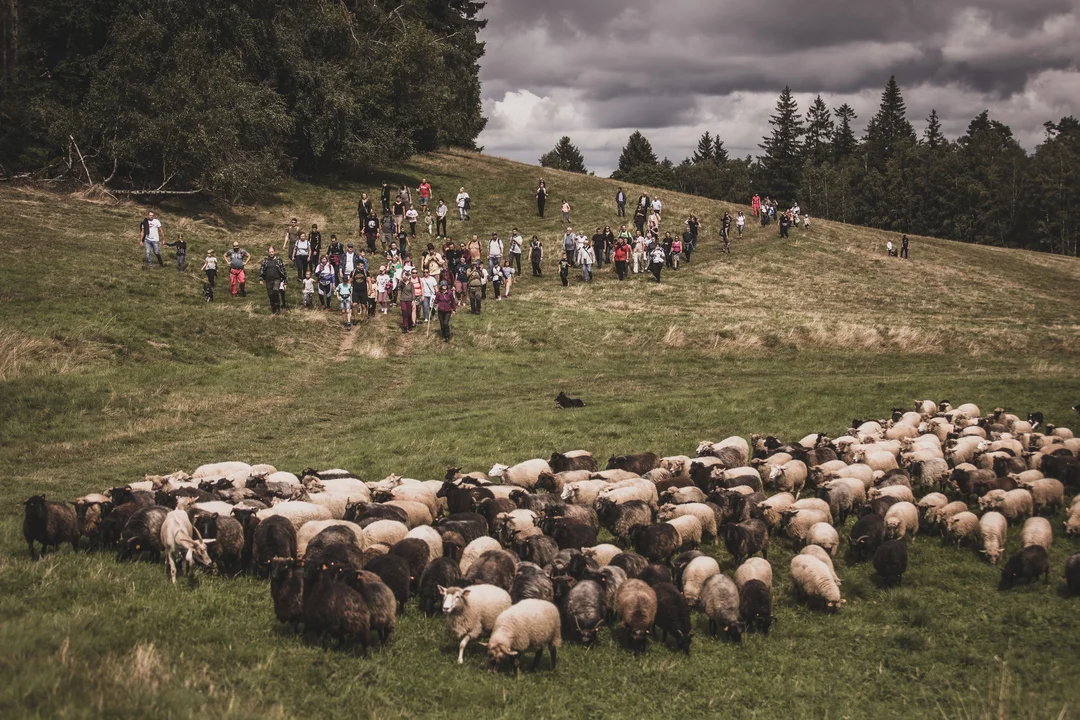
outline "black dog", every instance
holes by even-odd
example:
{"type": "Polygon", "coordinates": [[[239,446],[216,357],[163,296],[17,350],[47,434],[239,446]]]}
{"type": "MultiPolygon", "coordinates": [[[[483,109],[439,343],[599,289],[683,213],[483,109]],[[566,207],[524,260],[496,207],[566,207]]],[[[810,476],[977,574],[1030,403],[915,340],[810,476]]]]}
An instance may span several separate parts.
{"type": "MultiPolygon", "coordinates": [[[[1032,424],[1032,428],[1034,429],[1043,424],[1044,420],[1042,412],[1030,412],[1027,418],[1028,422],[1032,424]]],[[[1080,412],[1077,407],[1073,407],[1074,411],[1080,412]]]]}
{"type": "Polygon", "coordinates": [[[572,408],[585,407],[585,403],[581,399],[568,397],[564,392],[560,392],[555,399],[556,405],[561,408],[572,408]]]}
{"type": "Polygon", "coordinates": [[[208,283],[204,283],[203,288],[203,296],[205,301],[209,303],[214,301],[214,289],[212,285],[208,283]]]}

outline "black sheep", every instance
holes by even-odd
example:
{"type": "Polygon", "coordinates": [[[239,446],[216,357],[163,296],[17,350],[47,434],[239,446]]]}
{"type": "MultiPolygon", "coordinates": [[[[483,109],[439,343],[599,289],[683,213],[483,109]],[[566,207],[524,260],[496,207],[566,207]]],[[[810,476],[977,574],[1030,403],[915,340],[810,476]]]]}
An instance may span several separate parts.
{"type": "Polygon", "coordinates": [[[591,507],[569,504],[561,505],[549,505],[544,511],[541,526],[548,527],[545,523],[555,518],[564,518],[586,524],[599,530],[600,526],[599,516],[596,510],[591,507]]]}
{"type": "Polygon", "coordinates": [[[767,559],[768,538],[768,527],[762,519],[751,519],[741,523],[724,525],[718,531],[719,536],[723,538],[725,546],[738,565],[744,558],[749,557],[759,552],[767,559]]]}
{"type": "Polygon", "coordinates": [[[353,522],[363,527],[378,520],[393,520],[408,524],[408,513],[403,509],[395,506],[376,503],[348,503],[343,519],[353,522]]]}
{"type": "Polygon", "coordinates": [[[107,493],[114,504],[118,506],[128,503],[134,503],[140,507],[150,506],[155,504],[155,498],[154,493],[146,491],[135,491],[129,486],[121,486],[110,489],[107,493]]]}
{"type": "Polygon", "coordinates": [[[446,557],[432,559],[422,573],[418,593],[420,610],[429,616],[440,615],[443,599],[439,587],[451,587],[458,586],[462,579],[459,564],[456,560],[446,557]]]}
{"type": "Polygon", "coordinates": [[[877,550],[885,540],[886,529],[883,517],[875,512],[871,512],[860,517],[852,526],[849,536],[849,547],[852,558],[856,560],[864,560],[874,556],[877,550]]]}
{"type": "Polygon", "coordinates": [[[404,559],[399,556],[387,554],[375,557],[368,562],[365,569],[379,576],[383,583],[387,585],[393,593],[397,601],[399,613],[403,613],[407,602],[410,596],[411,578],[408,565],[404,559]]]}
{"type": "Polygon", "coordinates": [[[626,574],[628,579],[634,579],[639,578],[641,574],[649,564],[648,560],[643,556],[637,553],[629,552],[624,552],[614,556],[609,562],[609,565],[621,568],[626,574]]]}
{"type": "Polygon", "coordinates": [[[437,493],[437,497],[446,498],[448,511],[451,514],[474,512],[482,500],[494,498],[492,491],[486,488],[469,485],[465,485],[453,480],[447,480],[437,493]]]}
{"type": "Polygon", "coordinates": [[[127,522],[142,506],[133,502],[117,505],[102,519],[98,526],[99,540],[101,548],[115,548],[119,541],[124,528],[127,522]]]}
{"type": "Polygon", "coordinates": [[[233,517],[240,523],[243,530],[244,542],[241,557],[241,566],[244,571],[249,570],[251,563],[255,530],[260,522],[259,518],[256,516],[257,510],[249,507],[235,507],[233,511],[233,517]]]}
{"type": "Polygon", "coordinates": [[[572,470],[587,470],[591,472],[595,472],[599,469],[595,459],[591,454],[581,455],[576,455],[568,457],[566,454],[556,452],[552,454],[549,460],[549,465],[555,474],[572,470]]]}
{"type": "Polygon", "coordinates": [[[899,498],[888,496],[880,496],[867,502],[863,507],[860,515],[865,516],[871,514],[875,514],[883,519],[891,506],[896,503],[900,502],[899,498]]]}
{"type": "Polygon", "coordinates": [[[73,550],[77,551],[79,542],[78,521],[75,511],[65,503],[47,500],[45,494],[29,497],[24,503],[23,535],[28,545],[31,557],[36,561],[40,556],[35,547],[35,542],[40,543],[42,554],[51,546],[58,549],[61,544],[70,542],[73,550]]]}
{"type": "Polygon", "coordinates": [[[552,577],[559,576],[567,576],[576,579],[583,578],[588,568],[588,562],[580,549],[570,548],[558,551],[550,563],[551,570],[550,574],[552,577]]]}
{"type": "Polygon", "coordinates": [[[681,544],[681,538],[676,528],[668,523],[661,523],[654,525],[640,526],[635,529],[632,536],[635,550],[650,561],[660,563],[666,562],[673,555],[677,552],[681,544]]]}
{"type": "Polygon", "coordinates": [[[326,565],[313,566],[307,565],[304,574],[309,577],[303,599],[303,618],[306,629],[336,639],[343,644],[360,643],[363,655],[367,656],[367,642],[370,626],[370,611],[362,595],[345,583],[334,581],[335,570],[326,565]]]}
{"type": "Polygon", "coordinates": [[[551,563],[555,556],[559,551],[558,545],[554,539],[545,535],[531,535],[515,543],[515,550],[521,559],[543,566],[551,563]]]}
{"type": "Polygon", "coordinates": [[[522,562],[518,566],[514,581],[509,591],[513,604],[525,599],[539,599],[553,601],[554,597],[554,590],[552,581],[541,567],[532,562],[522,562]]]}
{"type": "Polygon", "coordinates": [[[590,645],[594,643],[599,630],[605,619],[607,612],[605,605],[605,592],[600,583],[589,579],[584,579],[575,582],[569,589],[562,604],[562,612],[565,625],[577,635],[583,644],[590,645]]]}
{"type": "Polygon", "coordinates": [[[412,580],[411,589],[413,593],[417,592],[422,574],[430,559],[430,546],[424,541],[417,538],[406,538],[396,543],[390,548],[389,553],[402,557],[408,564],[412,580]]]}
{"type": "Polygon", "coordinates": [[[597,528],[569,518],[554,518],[545,522],[544,532],[555,540],[560,549],[580,549],[584,547],[590,547],[596,544],[597,534],[597,528]]]}
{"type": "Polygon", "coordinates": [[[647,502],[640,500],[632,500],[622,503],[617,503],[607,498],[601,498],[596,501],[596,510],[598,519],[607,530],[617,539],[624,542],[630,540],[636,527],[651,525],[654,515],[652,508],[647,502]]]}
{"type": "Polygon", "coordinates": [[[682,587],[682,574],[686,566],[695,559],[705,556],[705,553],[698,550],[691,550],[679,554],[672,558],[671,562],[672,574],[672,582],[678,586],[682,587]]]}
{"type": "Polygon", "coordinates": [[[274,557],[292,558],[297,556],[297,539],[296,532],[292,524],[287,518],[276,515],[267,518],[259,523],[254,532],[252,546],[252,561],[256,572],[259,577],[266,577],[270,570],[270,563],[274,557]]]}
{"type": "Polygon", "coordinates": [[[529,510],[534,512],[538,515],[543,515],[549,507],[562,507],[564,504],[559,495],[552,493],[547,493],[537,494],[529,493],[523,490],[512,492],[510,498],[515,504],[517,508],[529,510]]]}
{"type": "Polygon", "coordinates": [[[517,558],[510,552],[503,550],[489,550],[481,555],[470,567],[464,579],[466,585],[483,584],[489,584],[499,587],[508,592],[512,586],[516,570],[517,558]]]}
{"type": "Polygon", "coordinates": [[[443,557],[452,559],[456,562],[460,560],[467,544],[463,536],[458,532],[447,530],[441,530],[440,535],[443,545],[443,557]]]}
{"type": "Polygon", "coordinates": [[[240,572],[245,544],[245,532],[240,522],[235,518],[214,513],[197,513],[194,526],[204,538],[216,540],[208,548],[208,553],[220,572],[228,576],[234,576],[240,572]]]}
{"type": "Polygon", "coordinates": [[[619,469],[634,473],[640,476],[660,466],[660,458],[657,454],[650,452],[636,454],[610,457],[607,464],[606,470],[619,469]]]}
{"type": "Polygon", "coordinates": [[[638,578],[651,586],[663,583],[672,583],[672,578],[670,570],[663,564],[653,563],[648,565],[643,569],[638,578]]]}
{"type": "Polygon", "coordinates": [[[767,636],[773,620],[771,592],[770,588],[761,580],[753,579],[744,583],[739,593],[740,597],[740,616],[747,629],[755,630],[767,636]]]}
{"type": "Polygon", "coordinates": [[[873,557],[873,564],[876,571],[887,587],[900,584],[902,580],[902,575],[906,571],[908,562],[908,547],[902,540],[888,540],[877,549],[873,557]]]}
{"type": "MultiPolygon", "coordinates": [[[[334,525],[325,528],[314,536],[308,543],[305,549],[305,557],[310,563],[333,562],[337,560],[323,559],[327,549],[337,544],[352,545],[357,551],[361,550],[360,545],[353,531],[348,527],[341,525],[334,525]]],[[[334,556],[341,558],[343,551],[334,551],[334,556]]]]}
{"type": "Polygon", "coordinates": [[[393,593],[378,577],[367,571],[352,572],[337,568],[339,580],[358,592],[364,599],[369,612],[369,632],[377,632],[380,637],[382,644],[386,644],[396,625],[396,599],[393,593]]]}
{"type": "Polygon", "coordinates": [[[125,560],[130,557],[140,557],[144,554],[149,555],[150,560],[157,561],[164,547],[161,540],[161,527],[170,510],[164,506],[153,505],[141,508],[134,513],[125,525],[121,534],[116,558],[118,562],[125,560]]]}
{"type": "Polygon", "coordinates": [[[1080,553],[1076,553],[1069,558],[1066,563],[1065,570],[1066,583],[1070,593],[1074,596],[1080,596],[1080,553]]]}
{"type": "Polygon", "coordinates": [[[1064,453],[1060,455],[1047,455],[1043,457],[1041,469],[1045,477],[1058,479],[1068,488],[1077,489],[1080,485],[1080,458],[1064,453]]]}
{"type": "Polygon", "coordinates": [[[293,558],[277,558],[272,561],[271,570],[271,593],[276,617],[279,621],[290,625],[295,633],[303,621],[303,611],[304,561],[293,558]]]}
{"type": "MultiPolygon", "coordinates": [[[[441,532],[448,531],[459,532],[467,544],[488,534],[489,523],[483,514],[475,513],[457,513],[435,521],[432,525],[441,532]]],[[[511,502],[510,510],[516,509],[511,502]]]]}
{"type": "Polygon", "coordinates": [[[993,471],[1000,479],[1011,473],[1020,473],[1028,470],[1027,466],[1026,459],[1022,457],[1007,457],[999,456],[993,458],[993,471]]]}
{"type": "Polygon", "coordinates": [[[999,589],[1004,590],[1012,588],[1019,582],[1028,583],[1034,581],[1040,575],[1045,576],[1045,582],[1049,584],[1049,559],[1046,550],[1040,546],[1034,545],[1022,549],[1013,554],[1002,569],[999,589]]]}
{"type": "Polygon", "coordinates": [[[678,649],[689,655],[693,634],[691,628],[690,609],[681,592],[672,583],[664,582],[652,585],[657,597],[657,609],[655,619],[655,627],[659,628],[663,634],[662,640],[666,641],[669,634],[673,635],[678,649]]]}
{"type": "MultiPolygon", "coordinates": [[[[1027,414],[1027,420],[1032,426],[1032,430],[1035,430],[1039,425],[1043,424],[1044,420],[1043,413],[1039,412],[1032,412],[1027,414]]],[[[1075,406],[1073,408],[1075,412],[1079,406],[1075,406]]]]}
{"type": "Polygon", "coordinates": [[[555,399],[555,403],[558,407],[563,409],[574,408],[581,408],[585,407],[585,403],[581,399],[568,397],[564,392],[559,392],[555,399]]]}

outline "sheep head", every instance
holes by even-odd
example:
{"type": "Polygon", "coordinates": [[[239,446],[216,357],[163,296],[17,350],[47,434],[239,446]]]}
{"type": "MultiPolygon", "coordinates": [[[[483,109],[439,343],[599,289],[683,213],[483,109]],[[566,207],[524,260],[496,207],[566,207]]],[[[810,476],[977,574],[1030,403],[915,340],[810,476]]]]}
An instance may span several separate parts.
{"type": "Polygon", "coordinates": [[[509,466],[504,464],[496,463],[492,467],[487,473],[489,477],[502,477],[507,469],[509,469],[509,466]]]}

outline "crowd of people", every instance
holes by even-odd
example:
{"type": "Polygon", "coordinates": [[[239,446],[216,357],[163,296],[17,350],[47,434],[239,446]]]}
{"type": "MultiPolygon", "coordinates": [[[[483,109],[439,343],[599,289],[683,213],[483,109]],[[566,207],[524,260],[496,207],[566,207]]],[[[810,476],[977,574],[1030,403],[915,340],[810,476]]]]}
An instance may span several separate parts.
{"type": "MultiPolygon", "coordinates": [[[[392,304],[401,311],[401,333],[412,333],[419,324],[438,321],[443,342],[451,341],[451,317],[466,304],[470,313],[479,314],[488,298],[500,302],[510,297],[513,285],[522,277],[522,255],[526,255],[533,278],[543,278],[546,249],[538,234],[528,239],[515,226],[505,240],[495,231],[482,241],[477,233],[456,241],[448,232],[449,207],[443,198],[436,199],[431,185],[425,177],[415,189],[403,184],[396,191],[383,182],[378,211],[367,193],[362,193],[356,211],[362,246],[340,240],[333,232],[325,242],[317,223],[306,232],[294,217],[281,236],[280,250],[270,245],[258,265],[258,282],[267,292],[272,315],[288,309],[286,290],[294,273],[301,309],[340,313],[343,326],[348,329],[379,314],[388,315],[392,304]]],[[[703,228],[697,217],[690,213],[675,230],[669,227],[661,198],[642,193],[632,207],[633,226],[596,226],[592,234],[573,229],[569,200],[562,199],[561,210],[566,229],[555,249],[560,283],[569,286],[573,270],[579,271],[582,282],[589,283],[608,264],[620,282],[640,273],[660,284],[663,269],[678,271],[682,263],[690,263],[703,228]]],[[[810,227],[810,219],[797,204],[781,212],[776,201],[754,194],[750,210],[763,227],[776,222],[782,239],[792,226],[810,227]]],[[[235,241],[221,259],[229,272],[229,291],[233,297],[247,297],[247,276],[254,257],[235,241]]],[[[161,248],[165,234],[161,223],[151,211],[140,224],[140,244],[145,247],[146,267],[163,266],[161,248]]],[[[719,222],[720,252],[730,252],[732,236],[742,238],[748,219],[741,210],[734,215],[726,211],[719,222]]],[[[219,261],[211,248],[203,259],[204,297],[213,302],[219,261]]],[[[463,186],[454,197],[458,220],[465,228],[471,221],[472,198],[463,186]]],[[[178,270],[186,270],[187,243],[180,233],[174,242],[163,242],[176,250],[178,270]]],[[[541,178],[535,195],[538,216],[543,219],[549,190],[541,178]]],[[[619,187],[614,200],[617,218],[629,216],[627,194],[619,187]]],[[[889,242],[889,253],[907,257],[907,236],[898,254],[889,242]]]]}

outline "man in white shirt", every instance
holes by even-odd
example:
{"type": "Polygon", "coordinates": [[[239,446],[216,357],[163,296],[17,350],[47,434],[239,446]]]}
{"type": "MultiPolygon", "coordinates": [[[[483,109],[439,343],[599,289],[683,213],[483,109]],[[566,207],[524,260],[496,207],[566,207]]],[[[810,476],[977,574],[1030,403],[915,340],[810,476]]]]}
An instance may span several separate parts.
{"type": "Polygon", "coordinates": [[[503,251],[503,242],[494,231],[490,238],[488,250],[489,274],[494,275],[496,269],[501,267],[501,262],[503,251]]]}
{"type": "Polygon", "coordinates": [[[416,225],[419,213],[411,204],[405,214],[405,217],[410,227],[410,235],[415,236],[416,232],[416,225]]]}
{"type": "Polygon", "coordinates": [[[421,279],[423,322],[428,324],[431,313],[431,308],[434,302],[436,293],[437,283],[436,279],[432,276],[430,270],[425,268],[421,279]]]}
{"type": "Polygon", "coordinates": [[[147,268],[152,267],[152,257],[156,257],[159,265],[163,267],[163,262],[160,253],[160,245],[163,232],[162,224],[155,216],[153,212],[148,212],[145,218],[140,225],[140,246],[144,246],[146,258],[147,268]]]}
{"type": "Polygon", "coordinates": [[[662,215],[662,203],[659,197],[655,197],[652,202],[652,209],[655,214],[659,216],[662,215]]]}
{"type": "Polygon", "coordinates": [[[443,200],[440,199],[435,213],[436,217],[436,235],[440,237],[446,237],[447,233],[447,220],[448,208],[443,200]]]}
{"type": "Polygon", "coordinates": [[[469,194],[466,192],[464,187],[461,187],[456,198],[457,207],[459,211],[459,219],[463,221],[467,220],[469,216],[467,206],[467,202],[470,198],[469,194]]]}

